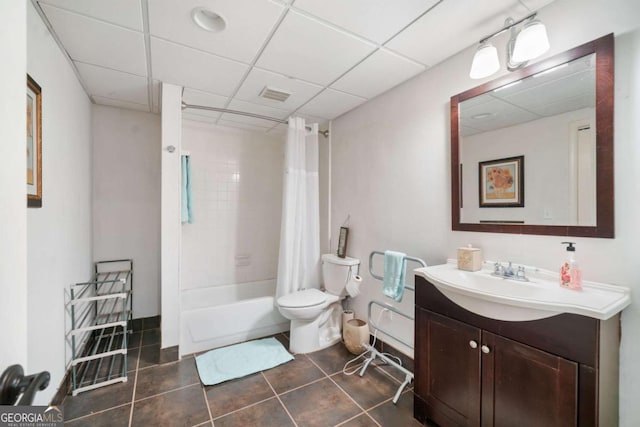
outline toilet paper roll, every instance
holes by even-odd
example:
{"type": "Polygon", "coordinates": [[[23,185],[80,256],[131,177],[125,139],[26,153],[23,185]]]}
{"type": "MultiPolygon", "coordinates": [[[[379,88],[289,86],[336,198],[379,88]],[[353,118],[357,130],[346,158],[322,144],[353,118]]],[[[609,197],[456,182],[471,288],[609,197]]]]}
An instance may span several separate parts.
{"type": "Polygon", "coordinates": [[[353,310],[344,310],[342,314],[342,324],[343,330],[345,325],[349,320],[350,320],[355,318],[355,314],[353,310]]]}
{"type": "Polygon", "coordinates": [[[362,280],[361,276],[357,275],[352,275],[349,281],[346,286],[346,290],[347,294],[351,297],[354,297],[360,294],[360,286],[362,282],[362,280]]]}

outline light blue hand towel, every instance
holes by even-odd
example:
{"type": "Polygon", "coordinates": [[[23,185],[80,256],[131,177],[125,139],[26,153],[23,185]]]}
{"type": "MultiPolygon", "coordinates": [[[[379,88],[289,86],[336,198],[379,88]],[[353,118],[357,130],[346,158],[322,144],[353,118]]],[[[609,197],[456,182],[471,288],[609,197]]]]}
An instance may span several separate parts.
{"type": "Polygon", "coordinates": [[[399,302],[402,300],[404,290],[406,259],[406,254],[394,251],[385,251],[384,258],[383,294],[399,302]]]}

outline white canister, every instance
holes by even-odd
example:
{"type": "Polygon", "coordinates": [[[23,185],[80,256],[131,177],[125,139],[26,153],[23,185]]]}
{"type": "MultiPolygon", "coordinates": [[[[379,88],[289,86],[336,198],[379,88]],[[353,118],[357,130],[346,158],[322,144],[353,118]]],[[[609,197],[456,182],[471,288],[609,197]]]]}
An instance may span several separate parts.
{"type": "Polygon", "coordinates": [[[367,349],[362,344],[369,344],[369,329],[368,325],[365,321],[358,319],[352,319],[347,321],[344,327],[343,336],[346,348],[352,353],[358,355],[365,351],[367,349]]]}

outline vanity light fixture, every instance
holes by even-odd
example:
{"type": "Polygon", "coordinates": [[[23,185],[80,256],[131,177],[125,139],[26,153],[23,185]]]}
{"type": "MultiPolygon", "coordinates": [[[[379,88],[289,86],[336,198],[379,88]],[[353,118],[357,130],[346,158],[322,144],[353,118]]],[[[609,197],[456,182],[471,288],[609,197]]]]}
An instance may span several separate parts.
{"type": "Polygon", "coordinates": [[[207,31],[212,32],[219,32],[223,31],[226,27],[226,23],[223,17],[207,8],[201,7],[195,7],[191,12],[191,17],[194,23],[199,27],[207,31]]]}
{"type": "Polygon", "coordinates": [[[506,47],[507,70],[513,71],[523,67],[531,60],[545,53],[550,48],[545,26],[534,17],[538,14],[534,13],[516,22],[511,18],[506,18],[504,27],[496,32],[482,39],[474,56],[470,73],[471,79],[478,79],[487,77],[498,71],[500,67],[496,48],[489,42],[492,38],[510,29],[510,37],[506,47]],[[517,26],[523,23],[522,28],[518,30],[517,26]]]}

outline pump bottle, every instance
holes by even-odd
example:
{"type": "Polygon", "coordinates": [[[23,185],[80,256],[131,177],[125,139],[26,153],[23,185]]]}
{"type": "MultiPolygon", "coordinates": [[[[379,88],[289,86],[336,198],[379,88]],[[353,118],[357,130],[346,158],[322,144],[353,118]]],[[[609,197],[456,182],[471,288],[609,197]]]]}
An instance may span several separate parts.
{"type": "Polygon", "coordinates": [[[568,289],[577,290],[582,290],[582,273],[575,258],[575,251],[574,242],[563,242],[561,243],[569,245],[566,249],[567,253],[567,261],[563,263],[560,269],[560,286],[568,289]]]}

